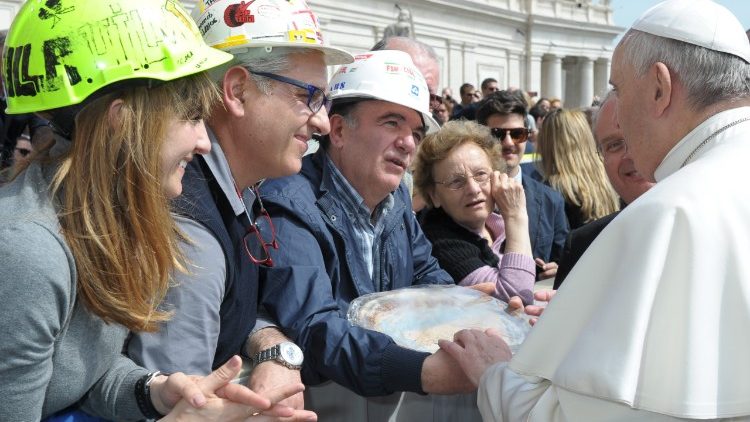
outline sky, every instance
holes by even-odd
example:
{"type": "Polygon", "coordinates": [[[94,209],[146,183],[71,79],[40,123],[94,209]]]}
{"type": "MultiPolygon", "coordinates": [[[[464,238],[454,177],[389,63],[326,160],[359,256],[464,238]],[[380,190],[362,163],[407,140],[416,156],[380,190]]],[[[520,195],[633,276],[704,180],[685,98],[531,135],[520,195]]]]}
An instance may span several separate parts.
{"type": "MultiPolygon", "coordinates": [[[[626,28],[630,26],[642,13],[652,6],[660,2],[660,0],[612,0],[611,5],[613,9],[615,25],[626,28]]],[[[723,5],[735,14],[745,29],[750,29],[750,0],[714,0],[718,3],[723,5]]],[[[615,42],[619,41],[619,36],[618,38],[615,42]]]]}

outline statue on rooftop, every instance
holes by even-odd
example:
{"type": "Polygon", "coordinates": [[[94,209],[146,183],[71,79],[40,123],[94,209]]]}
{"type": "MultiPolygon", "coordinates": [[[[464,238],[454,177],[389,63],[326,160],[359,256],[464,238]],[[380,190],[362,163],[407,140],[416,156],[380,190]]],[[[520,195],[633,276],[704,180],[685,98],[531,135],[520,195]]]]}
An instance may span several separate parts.
{"type": "Polygon", "coordinates": [[[383,39],[395,36],[400,36],[404,37],[415,38],[414,24],[410,10],[404,8],[397,4],[396,3],[395,7],[399,10],[398,17],[396,22],[387,26],[385,29],[383,39]]]}

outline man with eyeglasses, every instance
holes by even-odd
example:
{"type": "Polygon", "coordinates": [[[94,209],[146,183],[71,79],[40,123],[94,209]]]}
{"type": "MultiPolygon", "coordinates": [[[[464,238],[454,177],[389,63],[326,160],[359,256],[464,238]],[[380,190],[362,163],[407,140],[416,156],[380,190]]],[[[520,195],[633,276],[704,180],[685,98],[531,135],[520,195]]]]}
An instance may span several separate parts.
{"type": "Polygon", "coordinates": [[[522,173],[520,166],[530,131],[527,125],[527,105],[520,91],[499,91],[492,94],[483,101],[477,111],[477,122],[488,127],[501,145],[503,158],[506,164],[508,175],[521,182],[526,196],[529,221],[529,231],[533,255],[537,264],[537,278],[540,280],[554,277],[557,270],[557,263],[560,259],[569,230],[567,219],[564,210],[564,201],[561,195],[552,188],[522,173]]]}
{"type": "MultiPolygon", "coordinates": [[[[359,54],[353,64],[341,67],[329,83],[333,103],[329,116],[331,131],[315,154],[305,157],[301,174],[269,181],[261,188],[264,201],[274,222],[279,249],[272,252],[275,266],[261,269],[262,302],[279,325],[305,350],[303,380],[308,387],[306,401],[325,421],[387,420],[400,400],[391,393],[404,391],[448,394],[465,391],[464,380],[444,354],[421,353],[398,346],[389,336],[353,325],[345,318],[350,302],[363,294],[392,290],[418,284],[453,284],[451,277],[439,267],[412,211],[409,194],[401,180],[415,154],[416,145],[425,134],[439,129],[428,107],[429,92],[423,78],[406,53],[392,49],[359,54]],[[374,401],[362,397],[383,396],[374,401]]],[[[399,413],[400,420],[429,420],[424,413],[417,419],[399,413]]]]}
{"type": "MultiPolygon", "coordinates": [[[[208,44],[234,54],[235,59],[214,73],[223,101],[215,106],[206,126],[212,145],[211,152],[186,163],[182,195],[174,204],[180,230],[188,237],[182,248],[187,271],[175,273],[175,286],[168,293],[163,307],[174,311],[174,317],[155,334],[134,334],[128,345],[128,354],[145,366],[167,372],[209,373],[235,354],[243,354],[254,366],[248,385],[255,391],[263,393],[292,381],[300,381],[301,350],[267,322],[256,322],[258,311],[258,267],[274,265],[268,252],[276,247],[272,226],[256,190],[265,178],[286,176],[299,171],[308,140],[315,134],[327,134],[330,128],[327,116],[327,65],[350,63],[354,57],[345,51],[324,46],[316,17],[303,1],[260,0],[240,6],[232,0],[204,0],[195,7],[193,15],[208,44]]],[[[298,409],[304,407],[301,393],[285,403],[298,409]]],[[[300,420],[315,416],[300,410],[295,417],[300,420]]]]}
{"type": "MultiPolygon", "coordinates": [[[[615,94],[610,91],[605,97],[599,109],[594,115],[593,132],[599,153],[612,186],[621,198],[622,208],[629,204],[651,188],[655,184],[642,176],[636,169],[632,158],[626,155],[626,143],[622,131],[617,123],[615,94]]],[[[601,231],[618,215],[620,211],[591,222],[577,229],[571,231],[566,242],[555,278],[553,288],[557,289],[564,281],[568,274],[601,231]]]]}

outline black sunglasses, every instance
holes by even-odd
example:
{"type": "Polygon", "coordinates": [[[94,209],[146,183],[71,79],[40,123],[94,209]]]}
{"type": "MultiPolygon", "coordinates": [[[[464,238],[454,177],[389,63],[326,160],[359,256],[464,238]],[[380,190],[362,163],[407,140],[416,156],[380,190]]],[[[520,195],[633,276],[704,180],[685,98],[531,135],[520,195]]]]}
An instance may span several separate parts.
{"type": "Polygon", "coordinates": [[[524,142],[527,140],[531,130],[524,128],[491,128],[490,131],[493,137],[497,139],[502,142],[506,137],[509,133],[512,140],[515,144],[519,144],[524,142]]]}

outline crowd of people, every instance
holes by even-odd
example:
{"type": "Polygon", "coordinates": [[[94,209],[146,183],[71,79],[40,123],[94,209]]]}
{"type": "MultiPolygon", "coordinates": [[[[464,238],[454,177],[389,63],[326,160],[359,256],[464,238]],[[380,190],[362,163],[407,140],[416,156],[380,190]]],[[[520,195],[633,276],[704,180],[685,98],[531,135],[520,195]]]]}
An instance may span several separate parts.
{"type": "Polygon", "coordinates": [[[259,0],[240,5],[230,0],[201,0],[190,15],[176,0],[76,0],[71,9],[53,16],[27,1],[4,38],[3,170],[0,189],[1,339],[1,420],[88,421],[152,420],[365,421],[590,421],[750,420],[750,404],[743,381],[750,344],[741,334],[750,314],[749,282],[740,264],[750,245],[741,234],[750,217],[750,202],[738,189],[750,126],[750,40],[734,15],[711,0],[667,0],[651,8],[629,29],[614,51],[609,92],[590,110],[566,109],[559,98],[538,98],[490,79],[460,86],[458,102],[449,87],[439,91],[439,59],[431,47],[410,37],[392,36],[355,55],[325,43],[316,16],[303,0],[259,0]],[[401,347],[388,335],[349,323],[349,304],[363,295],[414,286],[455,284],[484,292],[534,317],[532,331],[515,357],[497,331],[462,330],[431,354],[401,347]],[[534,295],[536,282],[553,279],[555,291],[534,295]],[[319,141],[318,151],[307,151],[311,138],[319,141]],[[329,81],[327,66],[338,66],[329,81]]]}

